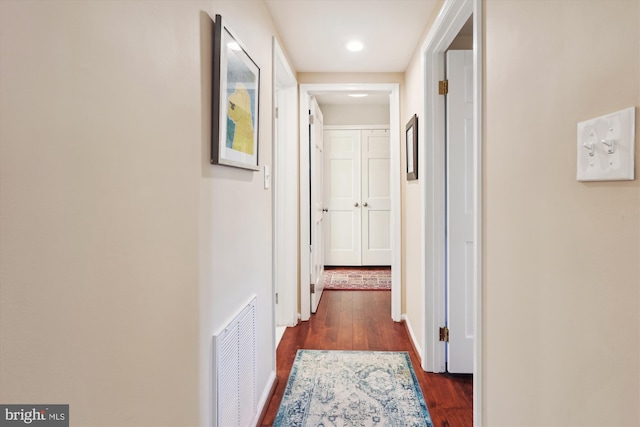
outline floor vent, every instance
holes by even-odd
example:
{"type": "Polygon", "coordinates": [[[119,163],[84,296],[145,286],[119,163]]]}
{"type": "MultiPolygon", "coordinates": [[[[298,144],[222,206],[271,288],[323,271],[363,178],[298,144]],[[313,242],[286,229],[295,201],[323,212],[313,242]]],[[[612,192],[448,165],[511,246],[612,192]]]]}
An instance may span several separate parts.
{"type": "Polygon", "coordinates": [[[256,386],[256,320],[255,309],[256,299],[255,296],[221,332],[214,336],[214,372],[215,418],[217,427],[247,426],[251,424],[255,417],[257,409],[256,386]]]}

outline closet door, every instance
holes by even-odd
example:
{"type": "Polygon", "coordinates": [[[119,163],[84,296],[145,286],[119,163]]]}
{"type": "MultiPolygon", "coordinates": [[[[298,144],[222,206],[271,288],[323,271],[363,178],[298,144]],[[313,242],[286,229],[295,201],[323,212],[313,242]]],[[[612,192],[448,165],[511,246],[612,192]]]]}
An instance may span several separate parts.
{"type": "Polygon", "coordinates": [[[362,222],[362,265],[368,266],[379,265],[391,265],[390,210],[391,206],[390,191],[390,142],[388,130],[362,130],[361,156],[362,172],[361,178],[362,222]]]}
{"type": "Polygon", "coordinates": [[[324,187],[325,215],[324,233],[325,239],[325,264],[333,266],[361,266],[361,169],[360,130],[334,130],[324,129],[324,169],[325,183],[324,187]]]}

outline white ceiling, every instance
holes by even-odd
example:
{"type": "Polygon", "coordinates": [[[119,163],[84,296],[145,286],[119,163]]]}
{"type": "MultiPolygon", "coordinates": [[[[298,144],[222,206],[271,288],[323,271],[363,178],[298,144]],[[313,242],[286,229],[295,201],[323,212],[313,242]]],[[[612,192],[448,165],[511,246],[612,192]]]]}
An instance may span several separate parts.
{"type": "Polygon", "coordinates": [[[404,72],[413,53],[417,47],[437,0],[265,0],[281,37],[281,41],[291,60],[296,72],[404,72]],[[364,49],[356,53],[348,52],[345,47],[346,43],[353,39],[358,39],[364,43],[364,49]]]}

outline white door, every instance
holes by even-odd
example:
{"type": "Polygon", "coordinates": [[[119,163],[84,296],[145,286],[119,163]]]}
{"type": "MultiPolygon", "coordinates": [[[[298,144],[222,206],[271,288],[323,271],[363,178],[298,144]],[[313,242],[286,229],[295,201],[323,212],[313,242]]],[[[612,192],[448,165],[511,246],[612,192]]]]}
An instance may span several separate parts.
{"type": "Polygon", "coordinates": [[[310,137],[310,164],[311,186],[310,205],[311,219],[311,248],[310,252],[311,256],[311,275],[310,282],[312,286],[313,292],[311,292],[311,312],[315,313],[322,295],[323,287],[324,258],[323,235],[323,213],[324,215],[323,192],[323,117],[315,97],[311,97],[310,102],[310,123],[309,127],[310,137]]]}
{"type": "Polygon", "coordinates": [[[390,151],[388,130],[326,129],[324,133],[325,161],[325,198],[327,214],[324,226],[325,232],[325,264],[335,266],[360,266],[391,265],[390,202],[390,151]]]}
{"type": "Polygon", "coordinates": [[[390,157],[389,134],[388,130],[363,130],[361,134],[362,138],[361,151],[362,173],[361,191],[362,203],[362,266],[391,265],[391,240],[390,227],[391,223],[390,174],[390,157]]]}
{"type": "Polygon", "coordinates": [[[357,266],[361,264],[361,171],[360,130],[325,130],[324,135],[325,158],[324,163],[326,181],[324,186],[325,204],[327,211],[325,227],[325,264],[337,266],[357,266]]]}
{"type": "Polygon", "coordinates": [[[473,51],[448,51],[446,67],[449,91],[446,100],[447,130],[446,156],[447,160],[446,194],[447,200],[447,294],[448,311],[447,324],[449,331],[447,370],[452,373],[473,373],[474,314],[473,309],[473,214],[474,201],[473,195],[473,51]]]}

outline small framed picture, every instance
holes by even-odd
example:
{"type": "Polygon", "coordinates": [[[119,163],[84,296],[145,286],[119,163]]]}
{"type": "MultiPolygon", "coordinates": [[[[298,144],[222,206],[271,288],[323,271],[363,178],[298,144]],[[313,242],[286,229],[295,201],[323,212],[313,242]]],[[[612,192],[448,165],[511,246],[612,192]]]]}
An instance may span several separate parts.
{"type": "Polygon", "coordinates": [[[418,180],[418,122],[417,115],[414,114],[407,124],[406,127],[406,158],[407,176],[407,180],[418,180]]]}
{"type": "Polygon", "coordinates": [[[258,161],[259,141],[258,137],[260,81],[260,69],[249,55],[239,39],[223,20],[220,15],[216,15],[214,27],[212,115],[212,134],[211,163],[225,165],[257,171],[259,167],[258,161]]]}

